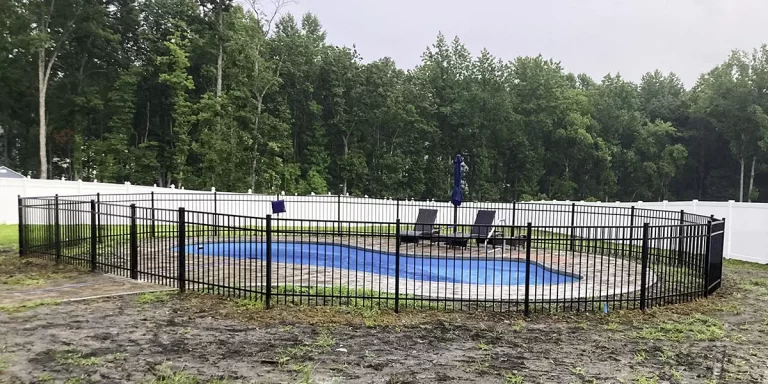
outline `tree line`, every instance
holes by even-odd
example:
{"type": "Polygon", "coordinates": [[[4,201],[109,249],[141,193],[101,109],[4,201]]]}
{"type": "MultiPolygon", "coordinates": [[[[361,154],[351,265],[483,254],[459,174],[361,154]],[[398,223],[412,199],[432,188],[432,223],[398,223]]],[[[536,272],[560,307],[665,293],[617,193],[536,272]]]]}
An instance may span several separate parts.
{"type": "Polygon", "coordinates": [[[299,18],[285,12],[280,0],[267,10],[254,0],[243,3],[224,0],[8,0],[0,10],[0,163],[35,177],[92,180],[241,192],[344,193],[382,197],[448,199],[451,193],[453,158],[460,153],[466,162],[466,198],[473,200],[579,199],[594,200],[729,199],[753,201],[768,184],[764,171],[768,162],[768,49],[765,45],[751,52],[734,51],[688,90],[674,73],[647,72],[637,84],[612,73],[598,80],[565,71],[559,62],[539,56],[502,61],[486,50],[474,57],[457,37],[451,41],[440,33],[414,69],[402,70],[389,58],[364,61],[354,48],[331,45],[318,18],[308,13],[299,18]]]}

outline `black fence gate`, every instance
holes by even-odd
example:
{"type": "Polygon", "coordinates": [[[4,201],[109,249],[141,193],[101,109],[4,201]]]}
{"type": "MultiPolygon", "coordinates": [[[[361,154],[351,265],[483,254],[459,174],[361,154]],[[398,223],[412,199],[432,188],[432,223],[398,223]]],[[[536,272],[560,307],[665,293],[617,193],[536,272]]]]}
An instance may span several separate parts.
{"type": "Polygon", "coordinates": [[[723,252],[725,221],[724,220],[712,222],[709,243],[709,247],[707,267],[707,294],[710,294],[716,291],[721,285],[722,278],[723,252]]]}

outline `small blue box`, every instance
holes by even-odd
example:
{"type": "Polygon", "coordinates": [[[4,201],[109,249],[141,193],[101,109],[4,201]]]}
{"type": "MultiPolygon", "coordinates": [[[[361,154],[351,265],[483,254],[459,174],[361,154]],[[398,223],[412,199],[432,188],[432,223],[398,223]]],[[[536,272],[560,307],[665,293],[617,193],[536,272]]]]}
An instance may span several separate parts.
{"type": "Polygon", "coordinates": [[[285,205],[285,201],[283,200],[279,200],[275,201],[271,201],[273,214],[285,213],[286,211],[285,205]]]}

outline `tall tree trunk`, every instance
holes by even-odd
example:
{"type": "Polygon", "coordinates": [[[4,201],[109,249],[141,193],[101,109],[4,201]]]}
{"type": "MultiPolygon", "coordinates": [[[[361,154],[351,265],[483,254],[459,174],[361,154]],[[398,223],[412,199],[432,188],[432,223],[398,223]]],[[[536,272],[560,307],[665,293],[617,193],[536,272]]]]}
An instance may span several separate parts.
{"type": "Polygon", "coordinates": [[[743,196],[744,176],[744,159],[742,156],[740,159],[740,181],[739,198],[739,202],[743,202],[743,196]]]}
{"type": "Polygon", "coordinates": [[[47,88],[45,72],[46,56],[45,49],[41,47],[38,57],[38,100],[39,108],[38,112],[39,116],[39,149],[40,171],[40,179],[48,179],[47,155],[46,134],[47,129],[46,112],[46,94],[47,88]]]}
{"type": "Polygon", "coordinates": [[[253,140],[254,141],[253,148],[253,158],[251,172],[251,189],[254,193],[256,192],[255,183],[256,177],[255,177],[258,160],[258,137],[257,139],[260,117],[262,109],[263,94],[257,99],[257,113],[255,117],[254,125],[253,140]]]}
{"type": "Polygon", "coordinates": [[[218,6],[218,35],[219,48],[217,60],[217,72],[216,95],[218,98],[221,94],[222,90],[222,83],[223,61],[223,40],[222,36],[223,28],[223,0],[220,0],[218,6]]]}
{"type": "Polygon", "coordinates": [[[755,172],[755,168],[756,158],[757,157],[753,156],[751,167],[751,171],[750,178],[748,193],[748,202],[751,202],[751,199],[753,187],[755,172]]]}

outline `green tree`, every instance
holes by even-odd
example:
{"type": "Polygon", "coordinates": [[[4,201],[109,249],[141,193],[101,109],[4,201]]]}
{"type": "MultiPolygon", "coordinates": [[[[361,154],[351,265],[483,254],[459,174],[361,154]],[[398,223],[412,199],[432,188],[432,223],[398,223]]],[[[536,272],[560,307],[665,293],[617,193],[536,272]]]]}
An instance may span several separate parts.
{"type": "MultiPolygon", "coordinates": [[[[173,105],[172,120],[170,124],[173,139],[171,173],[169,177],[169,181],[177,180],[179,187],[183,186],[186,179],[189,175],[187,160],[191,149],[191,140],[190,131],[195,120],[195,106],[189,99],[188,93],[195,87],[192,77],[186,72],[189,66],[187,55],[188,40],[183,32],[178,31],[168,39],[165,44],[168,50],[167,56],[158,56],[158,65],[165,69],[159,76],[160,82],[167,86],[173,105]]],[[[180,30],[185,29],[182,24],[180,30]]]]}

